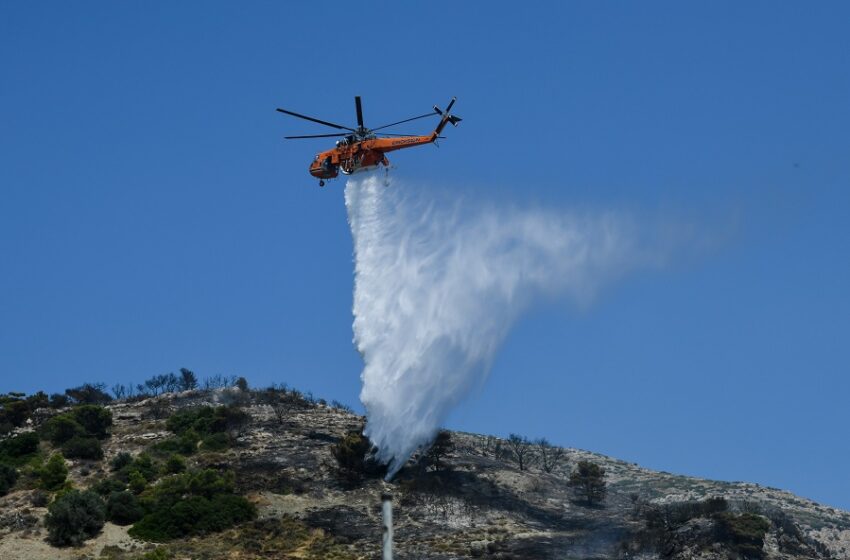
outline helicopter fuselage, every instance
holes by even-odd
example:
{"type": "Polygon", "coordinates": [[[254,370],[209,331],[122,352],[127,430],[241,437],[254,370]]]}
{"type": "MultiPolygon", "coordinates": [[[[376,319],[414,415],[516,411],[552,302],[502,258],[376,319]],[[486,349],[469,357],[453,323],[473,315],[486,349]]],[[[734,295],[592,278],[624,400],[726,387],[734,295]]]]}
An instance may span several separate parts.
{"type": "Polygon", "coordinates": [[[335,148],[317,154],[310,166],[309,171],[315,177],[321,179],[329,179],[337,177],[341,173],[345,175],[377,169],[381,165],[388,166],[389,162],[385,154],[392,151],[431,143],[436,140],[437,134],[418,136],[408,136],[392,138],[372,138],[361,140],[352,140],[346,139],[338,142],[335,148]]]}

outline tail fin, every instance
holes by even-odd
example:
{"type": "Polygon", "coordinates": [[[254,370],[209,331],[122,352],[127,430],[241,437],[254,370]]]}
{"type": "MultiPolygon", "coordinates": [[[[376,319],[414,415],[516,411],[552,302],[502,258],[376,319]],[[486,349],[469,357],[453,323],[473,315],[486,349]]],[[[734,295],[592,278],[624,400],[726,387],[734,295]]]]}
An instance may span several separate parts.
{"type": "Polygon", "coordinates": [[[448,122],[455,126],[462,120],[460,117],[450,114],[450,110],[456,101],[454,96],[443,112],[437,105],[433,107],[434,111],[442,116],[441,120],[434,132],[432,134],[432,141],[438,137],[448,122]]]}

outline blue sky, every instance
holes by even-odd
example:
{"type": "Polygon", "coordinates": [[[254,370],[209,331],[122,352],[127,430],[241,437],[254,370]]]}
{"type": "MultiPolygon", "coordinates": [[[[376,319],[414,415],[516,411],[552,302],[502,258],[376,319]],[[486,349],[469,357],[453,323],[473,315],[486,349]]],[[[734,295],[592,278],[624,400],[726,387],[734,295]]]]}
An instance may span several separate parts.
{"type": "MultiPolygon", "coordinates": [[[[325,131],[273,112],[277,105],[342,123],[354,122],[353,95],[363,95],[365,121],[373,126],[421,113],[455,95],[461,123],[440,146],[402,152],[393,157],[399,182],[453,192],[465,198],[569,208],[628,209],[640,214],[692,220],[714,241],[709,248],[617,284],[587,310],[552,304],[523,318],[499,353],[489,382],[448,421],[451,428],[501,434],[513,432],[608,454],[671,472],[778,486],[842,508],[850,508],[848,425],[850,318],[847,209],[850,205],[850,42],[847,3],[538,3],[396,4],[173,3],[4,3],[0,13],[0,390],[54,391],[87,381],[128,382],[187,366],[202,374],[243,374],[256,385],[281,382],[356,405],[361,362],[351,343],[352,250],[339,180],[320,190],[305,169],[323,141],[284,142],[281,136],[325,131]]],[[[424,132],[423,120],[400,132],[424,132]]]]}

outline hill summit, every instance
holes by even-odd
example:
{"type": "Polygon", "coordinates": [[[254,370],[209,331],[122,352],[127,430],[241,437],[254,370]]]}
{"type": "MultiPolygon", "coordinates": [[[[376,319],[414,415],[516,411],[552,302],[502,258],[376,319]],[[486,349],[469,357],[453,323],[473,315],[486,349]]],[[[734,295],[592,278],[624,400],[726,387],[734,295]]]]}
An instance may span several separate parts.
{"type": "Polygon", "coordinates": [[[396,558],[403,560],[611,558],[733,559],[850,558],[850,514],[759,484],[720,482],[657,472],[591,452],[560,447],[514,435],[507,439],[442,430],[431,448],[415,455],[390,483],[383,480],[384,468],[369,457],[371,443],[361,435],[365,419],[339,403],[329,403],[286,387],[249,390],[246,380],[220,380],[199,389],[193,379],[188,390],[178,382],[152,391],[117,391],[114,400],[99,386],[84,386],[75,395],[3,395],[0,453],[0,559],[337,559],[380,558],[380,495],[390,493],[394,500],[396,558]]]}

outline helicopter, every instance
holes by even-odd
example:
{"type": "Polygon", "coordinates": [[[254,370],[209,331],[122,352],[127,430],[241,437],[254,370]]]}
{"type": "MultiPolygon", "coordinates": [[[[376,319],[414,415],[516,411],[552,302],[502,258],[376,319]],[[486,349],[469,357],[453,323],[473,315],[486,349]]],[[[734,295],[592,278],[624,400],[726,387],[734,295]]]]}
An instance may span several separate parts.
{"type": "Polygon", "coordinates": [[[346,175],[378,169],[382,165],[388,170],[390,164],[386,154],[388,152],[436,142],[448,122],[455,126],[463,119],[449,113],[457,98],[452,98],[444,111],[434,104],[432,112],[384,125],[371,129],[364,127],[361,97],[355,96],[357,128],[344,126],[280,108],[275,109],[279,112],[347,132],[328,134],[286,136],[285,139],[299,139],[339,137],[335,147],[317,154],[309,167],[310,174],[319,179],[319,186],[323,188],[326,179],[336,178],[340,173],[346,175]],[[438,126],[428,135],[412,135],[378,132],[380,130],[435,115],[441,116],[438,126]]]}

